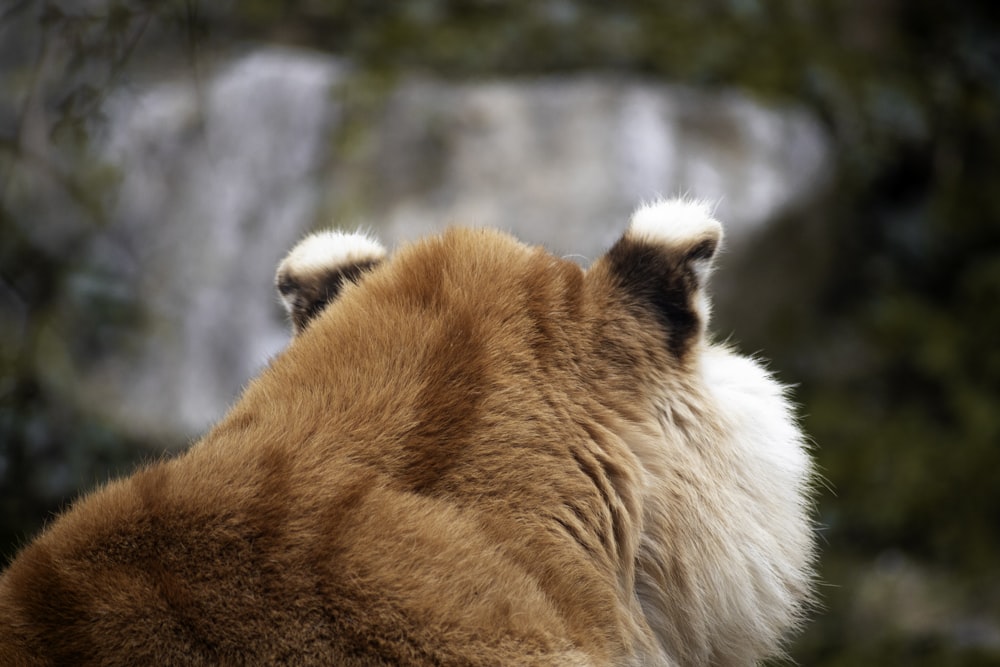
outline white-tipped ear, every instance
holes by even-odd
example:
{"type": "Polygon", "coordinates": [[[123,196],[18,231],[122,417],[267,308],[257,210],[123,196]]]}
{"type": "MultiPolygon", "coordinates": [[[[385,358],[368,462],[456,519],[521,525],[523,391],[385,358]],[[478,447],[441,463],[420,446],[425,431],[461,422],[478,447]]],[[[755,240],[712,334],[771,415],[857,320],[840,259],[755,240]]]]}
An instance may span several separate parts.
{"type": "Polygon", "coordinates": [[[710,311],[704,288],[712,267],[712,262],[723,238],[722,225],[712,217],[709,207],[701,202],[677,199],[659,201],[641,207],[632,215],[628,230],[605,256],[620,286],[632,299],[648,308],[665,329],[671,350],[680,357],[703,335],[710,311]]]}
{"type": "Polygon", "coordinates": [[[691,267],[703,285],[707,280],[713,266],[712,261],[723,239],[723,226],[713,217],[710,205],[702,200],[677,199],[661,200],[640,206],[632,215],[627,235],[634,239],[671,248],[693,249],[706,242],[701,252],[691,258],[691,267]]]}
{"type": "Polygon", "coordinates": [[[298,243],[285,257],[278,268],[278,275],[284,271],[299,275],[334,269],[340,266],[383,259],[386,254],[385,248],[376,240],[361,232],[346,232],[329,230],[311,234],[298,243]]]}
{"type": "Polygon", "coordinates": [[[356,282],[361,275],[381,262],[386,255],[385,248],[377,241],[362,232],[323,231],[308,236],[293,248],[279,265],[276,274],[276,285],[282,301],[292,320],[294,332],[298,334],[331,301],[337,297],[345,282],[356,282]]]}

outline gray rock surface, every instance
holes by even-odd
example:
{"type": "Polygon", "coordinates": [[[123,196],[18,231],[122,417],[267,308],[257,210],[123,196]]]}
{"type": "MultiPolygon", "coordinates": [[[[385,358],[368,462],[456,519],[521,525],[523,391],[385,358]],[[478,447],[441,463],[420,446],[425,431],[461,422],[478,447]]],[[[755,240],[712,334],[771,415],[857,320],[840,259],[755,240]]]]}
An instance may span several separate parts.
{"type": "Polygon", "coordinates": [[[201,80],[179,79],[113,95],[107,109],[111,122],[104,153],[124,174],[113,232],[128,239],[148,326],[137,349],[102,361],[82,380],[81,402],[116,419],[133,432],[191,437],[220,416],[245,382],[287,342],[287,327],[271,288],[272,271],[286,249],[328,215],[338,227],[370,226],[389,246],[453,224],[496,226],[561,253],[592,259],[620,233],[631,209],[642,200],[679,194],[712,200],[728,228],[731,251],[776,215],[815,196],[829,157],[828,141],[812,118],[796,109],[766,107],[734,92],[708,92],[653,83],[593,76],[451,83],[406,76],[365,106],[358,103],[357,75],[341,62],[314,54],[268,49],[240,57],[201,80]]]}
{"type": "Polygon", "coordinates": [[[384,117],[374,127],[369,189],[378,194],[369,204],[376,223],[394,239],[436,230],[445,222],[506,228],[528,241],[542,243],[556,251],[595,256],[613,242],[636,203],[660,196],[683,195],[711,200],[734,241],[812,194],[829,155],[825,137],[810,117],[796,110],[766,108],[735,92],[702,92],[688,88],[603,78],[585,77],[521,82],[504,81],[453,85],[418,80],[406,81],[389,97],[384,117]]]}

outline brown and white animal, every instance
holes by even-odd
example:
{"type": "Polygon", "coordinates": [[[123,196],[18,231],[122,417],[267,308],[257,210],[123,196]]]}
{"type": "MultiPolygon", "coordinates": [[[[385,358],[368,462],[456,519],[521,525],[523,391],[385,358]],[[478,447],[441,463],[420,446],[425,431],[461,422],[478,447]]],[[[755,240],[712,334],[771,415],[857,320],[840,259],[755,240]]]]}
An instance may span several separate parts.
{"type": "Polygon", "coordinates": [[[0,665],[747,665],[776,653],[809,599],[814,546],[809,514],[810,462],[783,388],[756,362],[708,341],[705,284],[723,232],[704,205],[666,200],[638,209],[622,238],[587,270],[495,231],[456,229],[387,254],[378,243],[360,235],[330,233],[306,238],[279,267],[278,287],[291,313],[296,336],[219,423],[183,455],[146,467],[79,500],[20,553],[0,579],[0,665]]]}

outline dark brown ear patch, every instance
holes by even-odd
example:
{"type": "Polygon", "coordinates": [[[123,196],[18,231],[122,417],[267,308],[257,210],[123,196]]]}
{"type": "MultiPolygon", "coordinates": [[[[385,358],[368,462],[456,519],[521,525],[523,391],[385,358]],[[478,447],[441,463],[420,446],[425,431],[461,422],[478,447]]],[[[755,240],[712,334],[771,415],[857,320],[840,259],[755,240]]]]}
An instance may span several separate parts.
{"type": "Polygon", "coordinates": [[[629,229],[607,254],[606,258],[622,289],[630,295],[639,306],[649,310],[666,331],[668,346],[673,354],[680,357],[702,336],[709,316],[709,305],[704,290],[714,257],[722,240],[722,227],[712,217],[706,206],[700,203],[673,200],[642,207],[633,214],[629,229]]]}
{"type": "Polygon", "coordinates": [[[276,276],[276,286],[283,303],[291,318],[294,332],[297,336],[332,301],[337,297],[348,282],[357,282],[363,274],[377,266],[385,256],[385,250],[379,243],[360,233],[323,232],[309,236],[297,245],[279,265],[276,276]]]}

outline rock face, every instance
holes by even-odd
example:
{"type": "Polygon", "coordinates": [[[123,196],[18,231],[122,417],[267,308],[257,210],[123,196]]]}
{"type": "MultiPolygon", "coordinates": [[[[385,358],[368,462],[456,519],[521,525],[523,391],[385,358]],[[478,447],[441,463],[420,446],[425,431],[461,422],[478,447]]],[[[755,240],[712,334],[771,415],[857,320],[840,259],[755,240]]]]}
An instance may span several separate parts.
{"type": "Polygon", "coordinates": [[[309,55],[272,51],[248,55],[224,68],[200,87],[192,80],[160,84],[140,93],[115,95],[109,106],[108,158],[120,168],[123,177],[114,226],[131,252],[147,326],[134,353],[107,358],[93,374],[84,398],[96,409],[110,412],[129,430],[178,438],[193,435],[218,418],[246,380],[286,343],[286,334],[272,286],[275,264],[312,223],[322,186],[319,170],[327,156],[325,137],[336,124],[339,106],[331,101],[331,90],[342,74],[337,62],[309,55]]]}
{"type": "Polygon", "coordinates": [[[827,149],[824,137],[809,117],[799,112],[765,108],[736,93],[705,93],[686,88],[595,78],[578,78],[512,82],[490,82],[455,86],[424,81],[407,81],[389,97],[385,114],[373,130],[378,135],[370,172],[373,190],[382,195],[370,203],[376,219],[396,239],[439,228],[443,220],[507,228],[528,241],[543,243],[554,250],[594,256],[616,238],[629,211],[641,200],[683,194],[716,202],[718,217],[728,223],[730,235],[742,235],[809,195],[826,161],[827,149]]]}
{"type": "Polygon", "coordinates": [[[828,158],[827,140],[811,118],[799,111],[764,107],[736,93],[700,91],[650,83],[597,77],[455,83],[405,77],[360,106],[358,76],[338,61],[312,54],[267,50],[236,59],[196,85],[193,80],[174,81],[111,97],[106,155],[124,174],[112,233],[130,246],[148,329],[135,349],[97,362],[81,382],[81,400],[135,432],[190,438],[218,418],[246,380],[286,343],[288,329],[272,291],[271,278],[278,259],[303,233],[319,224],[372,227],[388,245],[454,224],[496,226],[558,252],[593,257],[620,233],[628,213],[639,200],[680,193],[717,202],[717,217],[727,222],[731,252],[760,225],[814,195],[828,158]]]}

